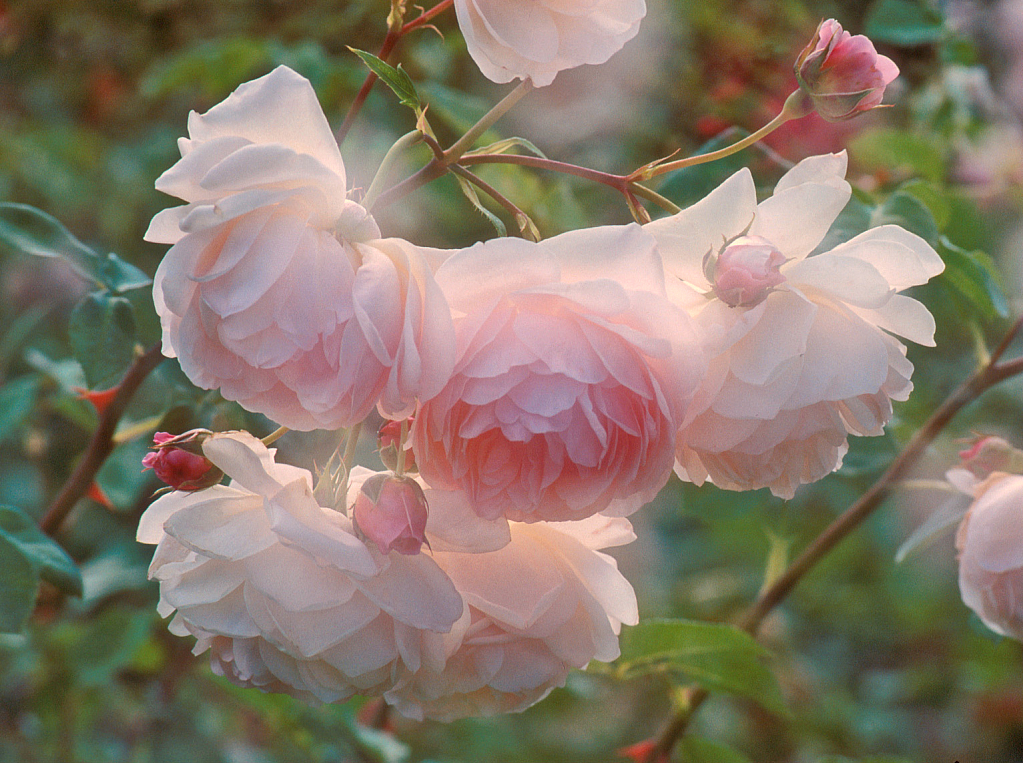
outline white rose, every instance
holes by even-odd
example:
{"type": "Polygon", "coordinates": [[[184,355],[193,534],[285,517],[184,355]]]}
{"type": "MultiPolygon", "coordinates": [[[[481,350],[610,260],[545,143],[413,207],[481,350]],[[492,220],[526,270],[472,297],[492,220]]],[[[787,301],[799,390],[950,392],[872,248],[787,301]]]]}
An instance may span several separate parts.
{"type": "Polygon", "coordinates": [[[657,238],[670,284],[695,288],[704,295],[694,301],[689,290],[680,290],[675,301],[691,311],[706,340],[711,369],[678,436],[676,473],[697,485],[708,479],[724,489],[743,490],[768,486],[778,496],[790,498],[800,484],[816,481],[840,466],[849,435],[880,435],[892,414],[892,401],[907,399],[913,368],[895,334],[925,345],[933,345],[934,320],[922,304],[897,292],[925,282],[943,270],[943,263],[926,241],[894,224],[869,230],[830,251],[810,256],[850,197],[845,153],[813,157],[800,162],[780,180],[773,195],[758,205],[752,177],[744,168],[701,201],[680,213],[644,226],[657,238]]]}
{"type": "Polygon", "coordinates": [[[455,0],[455,11],[470,55],[487,78],[502,83],[517,79],[529,79],[537,86],[549,86],[558,72],[585,64],[603,64],[638,32],[640,23],[646,13],[645,0],[455,0]]]}
{"type": "Polygon", "coordinates": [[[959,584],[964,603],[973,610],[988,627],[1000,634],[1023,641],[1023,476],[997,472],[971,487],[975,498],[958,530],[956,544],[959,554],[959,584]]]}
{"type": "Polygon", "coordinates": [[[219,389],[224,396],[293,429],[336,428],[361,421],[378,401],[385,416],[402,417],[413,410],[416,396],[432,396],[444,385],[453,363],[454,342],[448,309],[426,259],[437,254],[396,239],[379,240],[379,228],[363,207],[346,199],[345,169],[336,142],[309,82],[285,66],[242,86],[205,114],[189,114],[189,138],[178,140],[182,158],[158,179],[156,188],[189,203],[158,213],[146,234],[147,240],[173,244],[154,278],[154,301],[162,322],[164,353],[178,358],[185,373],[198,387],[219,389]]]}
{"type": "MultiPolygon", "coordinates": [[[[196,636],[195,654],[210,650],[213,669],[239,685],[284,692],[314,702],[341,701],[355,694],[380,694],[391,688],[398,673],[415,670],[438,649],[442,636],[466,616],[461,595],[429,554],[383,554],[361,541],[346,514],[318,505],[312,493],[312,476],[306,470],[274,462],[274,453],[246,432],[216,434],[202,445],[206,457],[233,480],[198,492],[172,492],[151,504],[139,522],[138,541],[158,544],[148,574],[160,582],[160,614],[175,613],[169,629],[175,634],[196,636]]],[[[470,511],[468,522],[478,521],[470,511]]]]}

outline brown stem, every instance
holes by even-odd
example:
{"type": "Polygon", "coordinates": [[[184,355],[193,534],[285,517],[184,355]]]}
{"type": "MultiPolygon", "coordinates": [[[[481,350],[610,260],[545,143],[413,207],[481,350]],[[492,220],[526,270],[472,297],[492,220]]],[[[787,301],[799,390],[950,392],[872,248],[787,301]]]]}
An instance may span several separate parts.
{"type": "MultiPolygon", "coordinates": [[[[784,600],[806,574],[836,546],[879,507],[897,483],[914,464],[937,436],[964,407],[990,388],[1007,379],[1023,373],[1023,357],[1002,363],[990,362],[976,372],[955,390],[915,434],[906,447],[868,491],[825,529],[756,600],[736,621],[737,626],[755,637],[767,615],[784,600]]],[[[686,729],[694,714],[709,695],[706,689],[694,686],[687,690],[687,701],[682,709],[670,718],[647,759],[648,763],[667,758],[686,729]]],[[[993,356],[996,361],[1023,324],[1022,318],[1013,327],[993,356]]]]}
{"type": "Polygon", "coordinates": [[[104,410],[82,458],[39,523],[42,530],[52,536],[77,502],[85,495],[102,465],[113,450],[115,429],[127,406],[143,381],[163,360],[161,343],[158,342],[143,354],[137,357],[125,374],[118,386],[115,394],[104,410]]]}
{"type": "MultiPolygon", "coordinates": [[[[386,61],[401,38],[410,31],[425,25],[436,16],[449,8],[453,5],[453,0],[444,0],[430,9],[423,12],[420,16],[397,29],[389,29],[376,57],[386,61]]],[[[351,105],[340,128],[337,132],[336,139],[339,145],[344,141],[374,86],[378,78],[375,73],[369,72],[351,105]]]]}

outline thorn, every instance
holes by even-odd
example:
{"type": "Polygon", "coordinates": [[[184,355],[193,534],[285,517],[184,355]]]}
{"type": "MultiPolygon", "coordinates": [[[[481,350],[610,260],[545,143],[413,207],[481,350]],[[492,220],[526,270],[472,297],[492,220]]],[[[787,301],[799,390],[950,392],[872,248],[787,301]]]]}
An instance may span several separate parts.
{"type": "Polygon", "coordinates": [[[115,511],[115,507],[110,499],[100,487],[97,482],[93,481],[90,485],[86,493],[87,497],[111,511],[115,511]]]}
{"type": "Polygon", "coordinates": [[[105,390],[90,390],[79,387],[73,387],[72,390],[77,393],[78,399],[85,400],[92,404],[98,415],[102,416],[111,401],[119,390],[119,386],[115,386],[105,390]]]}

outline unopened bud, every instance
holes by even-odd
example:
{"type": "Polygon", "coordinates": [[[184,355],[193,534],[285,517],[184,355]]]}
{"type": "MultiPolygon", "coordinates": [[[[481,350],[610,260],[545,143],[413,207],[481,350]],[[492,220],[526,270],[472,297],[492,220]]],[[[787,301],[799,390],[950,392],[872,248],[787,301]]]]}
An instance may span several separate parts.
{"type": "Polygon", "coordinates": [[[961,466],[977,477],[983,479],[995,472],[1018,473],[1023,472],[1023,452],[1016,449],[1004,439],[996,436],[978,436],[972,443],[971,447],[960,451],[961,466]]]}
{"type": "Polygon", "coordinates": [[[144,469],[152,469],[158,478],[176,490],[193,491],[203,489],[219,483],[223,477],[223,472],[214,466],[202,453],[202,443],[213,434],[207,430],[197,429],[178,435],[158,431],[154,436],[154,452],[147,454],[142,460],[144,469]]]}
{"type": "Polygon", "coordinates": [[[383,554],[393,550],[406,555],[418,554],[424,541],[428,512],[428,504],[423,490],[413,478],[387,474],[375,474],[363,483],[352,507],[352,514],[355,524],[365,539],[374,543],[383,554]]]}
{"type": "Polygon", "coordinates": [[[729,244],[718,256],[713,272],[714,294],[731,307],[751,307],[763,301],[771,290],[787,280],[778,270],[787,260],[767,239],[759,236],[741,236],[729,244]]]}

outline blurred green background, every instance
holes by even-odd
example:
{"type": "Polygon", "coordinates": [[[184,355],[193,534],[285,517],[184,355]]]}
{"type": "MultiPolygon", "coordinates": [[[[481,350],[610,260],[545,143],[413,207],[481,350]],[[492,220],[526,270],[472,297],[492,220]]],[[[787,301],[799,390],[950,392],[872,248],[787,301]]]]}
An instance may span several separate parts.
{"type": "MultiPolygon", "coordinates": [[[[1016,56],[1023,52],[1023,4],[878,0],[872,3],[733,0],[652,0],[641,34],[607,65],[562,73],[552,87],[532,94],[492,130],[495,136],[522,135],[554,158],[622,173],[668,153],[724,144],[770,120],[795,84],[791,65],[822,17],[833,16],[854,33],[867,32],[903,72],[884,100],[895,106],[837,126],[809,116],[732,159],[670,175],[658,190],[685,207],[744,164],[767,191],[786,168],[806,155],[848,148],[856,196],[829,237],[833,243],[875,223],[897,221],[931,241],[947,260],[949,272],[917,293],[938,317],[937,349],[910,348],[916,389],[883,438],[855,439],[843,470],[783,503],[763,491],[741,495],[673,483],[634,519],[641,540],[616,554],[638,593],[642,615],[726,620],[757,595],[770,554],[802,547],[876,478],[901,446],[1009,324],[1018,287],[1023,136],[1016,56]]],[[[153,429],[246,428],[263,435],[272,425],[188,384],[173,362],[165,362],[143,387],[122,426],[133,427],[98,477],[109,507],[90,499],[77,506],[58,537],[84,571],[85,597],[67,598],[46,584],[25,633],[0,637],[0,761],[260,763],[275,761],[602,761],[660,729],[679,679],[668,671],[625,682],[600,668],[574,674],[566,687],[522,715],[439,724],[394,720],[393,734],[368,728],[374,705],[309,708],[288,698],[237,689],[211,672],[155,614],[156,588],[145,580],[150,548],[134,544],[136,522],[158,484],[138,466],[153,429]]],[[[347,45],[375,52],[382,41],[388,4],[380,0],[0,0],[0,199],[45,209],[101,254],[111,251],[152,275],[166,248],[141,241],[152,214],[175,202],[153,190],[154,179],[175,161],[188,110],[207,110],[240,84],[285,63],[312,80],[331,123],[338,126],[366,71],[347,45]]],[[[774,715],[746,700],[714,695],[692,725],[692,733],[732,751],[693,744],[678,753],[679,760],[811,763],[846,760],[1009,763],[1023,760],[1023,676],[1020,644],[990,634],[959,600],[951,536],[896,566],[894,550],[940,501],[933,492],[906,488],[826,560],[765,624],[764,639],[791,715],[774,715]]],[[[66,478],[97,420],[73,388],[111,386],[131,355],[81,363],[66,327],[89,286],[60,262],[1,249],[0,270],[0,501],[39,518],[66,478]]],[[[417,84],[442,143],[451,142],[507,90],[485,81],[470,61],[451,12],[402,41],[398,56],[417,84]]],[[[531,215],[545,236],[586,225],[629,220],[626,206],[608,189],[519,168],[491,166],[479,172],[531,215]]],[[[428,245],[458,247],[496,234],[450,179],[441,179],[379,215],[382,231],[428,245]]],[[[1010,382],[967,410],[929,452],[916,477],[937,479],[955,459],[956,439],[984,430],[1023,444],[1021,387],[1010,382]]],[[[391,142],[415,126],[413,114],[379,86],[342,149],[353,187],[365,188],[391,142]]],[[[125,293],[134,310],[127,340],[145,348],[160,336],[148,288],[125,293]]],[[[322,435],[292,434],[279,444],[291,461],[310,467],[331,446],[322,435]]],[[[424,151],[401,168],[407,174],[428,157],[424,151]]]]}

